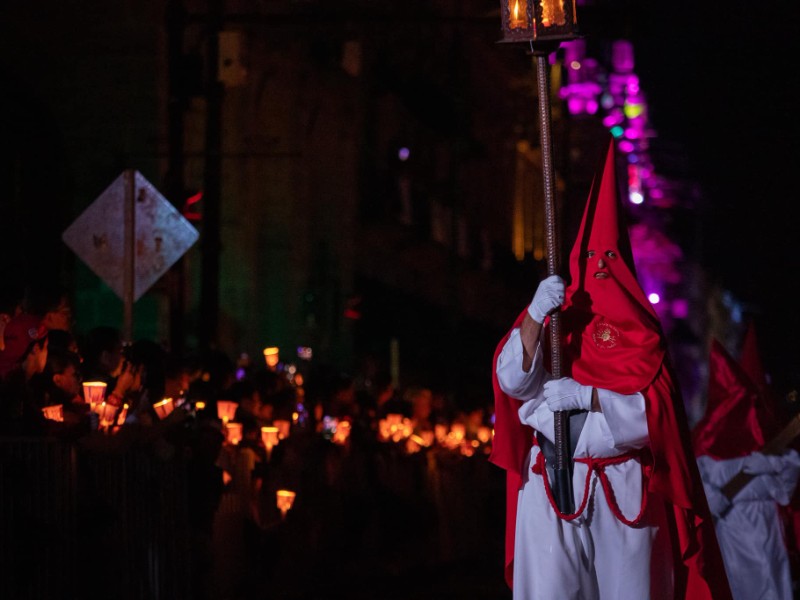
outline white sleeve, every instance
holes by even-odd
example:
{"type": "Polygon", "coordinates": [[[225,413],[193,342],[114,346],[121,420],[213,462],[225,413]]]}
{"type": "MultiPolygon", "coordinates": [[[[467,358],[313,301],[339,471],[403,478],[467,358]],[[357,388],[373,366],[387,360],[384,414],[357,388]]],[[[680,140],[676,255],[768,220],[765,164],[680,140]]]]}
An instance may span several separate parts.
{"type": "Polygon", "coordinates": [[[741,471],[744,457],[729,459],[717,460],[703,454],[696,459],[702,480],[705,484],[721,489],[735,476],[741,471]]]}
{"type": "Polygon", "coordinates": [[[517,328],[512,331],[499,356],[497,362],[496,371],[500,388],[508,395],[524,402],[534,397],[542,387],[545,379],[545,371],[542,364],[541,351],[538,345],[530,371],[526,372],[522,369],[523,353],[523,348],[519,329],[517,328]]]}
{"type": "Polygon", "coordinates": [[[640,448],[648,444],[649,438],[645,405],[645,399],[641,393],[629,395],[621,394],[601,388],[596,388],[604,419],[601,422],[602,435],[609,447],[621,449],[631,449],[640,448]]]}
{"type": "MultiPolygon", "coordinates": [[[[751,479],[732,499],[732,503],[760,501],[774,501],[782,505],[786,505],[790,499],[796,483],[796,470],[793,478],[784,476],[793,469],[788,464],[785,470],[777,474],[773,473],[756,475],[751,475],[751,479]]],[[[711,488],[721,489],[742,471],[746,457],[740,457],[731,459],[715,460],[707,456],[697,457],[697,462],[702,480],[706,489],[711,488]]],[[[789,459],[790,464],[794,461],[789,459]]]]}

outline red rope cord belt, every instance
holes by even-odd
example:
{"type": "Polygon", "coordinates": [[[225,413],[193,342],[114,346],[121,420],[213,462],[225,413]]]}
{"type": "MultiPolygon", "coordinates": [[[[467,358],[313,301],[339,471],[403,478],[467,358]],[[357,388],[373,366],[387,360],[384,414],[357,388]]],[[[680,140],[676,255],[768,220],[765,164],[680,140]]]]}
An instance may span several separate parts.
{"type": "Polygon", "coordinates": [[[582,501],[576,512],[571,514],[563,513],[558,508],[553,495],[548,477],[544,476],[545,470],[545,461],[544,454],[540,451],[531,469],[534,474],[541,475],[548,500],[557,516],[563,520],[570,521],[581,515],[587,506],[592,473],[596,473],[601,483],[608,504],[612,512],[619,521],[629,526],[637,526],[645,511],[647,503],[647,488],[652,468],[652,459],[648,448],[632,451],[617,456],[599,458],[593,457],[577,458],[573,460],[587,465],[587,470],[582,501]],[[618,505],[612,488],[604,469],[608,466],[620,464],[638,458],[640,462],[642,471],[642,498],[639,512],[635,518],[630,520],[623,515],[618,505]]]}

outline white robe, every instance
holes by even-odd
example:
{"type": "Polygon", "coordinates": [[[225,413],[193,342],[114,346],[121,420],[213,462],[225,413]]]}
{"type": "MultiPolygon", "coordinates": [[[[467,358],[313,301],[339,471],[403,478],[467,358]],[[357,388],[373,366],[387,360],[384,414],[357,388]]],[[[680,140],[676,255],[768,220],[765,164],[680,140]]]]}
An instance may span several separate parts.
{"type": "Polygon", "coordinates": [[[714,519],[717,536],[734,600],[789,600],[793,598],[790,567],[778,505],[787,505],[795,489],[800,471],[800,456],[793,450],[783,456],[783,466],[778,473],[757,475],[729,503],[722,495],[721,488],[742,469],[745,457],[718,461],[708,456],[700,456],[697,461],[714,519]]]}
{"type": "MultiPolygon", "coordinates": [[[[540,450],[534,446],[529,454],[519,495],[516,526],[513,593],[515,600],[640,600],[672,597],[671,555],[666,528],[658,525],[664,521],[664,502],[651,495],[641,525],[633,527],[624,524],[612,513],[596,472],[590,476],[588,503],[584,513],[573,521],[564,521],[556,515],[547,497],[541,476],[530,472],[540,450]]],[[[612,457],[644,447],[649,441],[644,397],[640,394],[627,396],[607,390],[597,389],[602,411],[588,413],[575,450],[575,457],[612,457]]],[[[543,367],[541,353],[538,349],[531,370],[527,373],[522,370],[522,347],[519,330],[514,329],[497,361],[498,382],[505,393],[524,402],[519,411],[520,419],[553,441],[553,414],[542,399],[543,384],[552,377],[543,367]]],[[[641,508],[643,475],[638,458],[605,468],[619,508],[625,519],[634,520],[641,508]]],[[[583,499],[588,466],[576,461],[573,474],[574,502],[577,510],[583,499]]]]}

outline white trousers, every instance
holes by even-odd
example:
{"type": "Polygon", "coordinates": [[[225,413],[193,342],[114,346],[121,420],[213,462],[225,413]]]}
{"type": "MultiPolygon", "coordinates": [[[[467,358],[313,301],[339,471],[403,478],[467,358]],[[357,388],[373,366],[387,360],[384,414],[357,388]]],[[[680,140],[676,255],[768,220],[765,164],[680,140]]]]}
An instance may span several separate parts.
{"type": "MultiPolygon", "coordinates": [[[[556,515],[547,497],[541,476],[529,470],[540,450],[534,446],[528,461],[527,476],[519,493],[516,527],[513,594],[515,600],[656,600],[672,598],[672,561],[668,533],[664,524],[664,502],[651,494],[641,525],[633,527],[624,524],[612,513],[599,480],[594,473],[590,481],[590,496],[584,513],[572,522],[564,521],[556,515]]],[[[640,509],[641,467],[637,461],[631,460],[619,465],[608,466],[606,470],[624,516],[632,521],[640,509]],[[627,498],[622,483],[636,477],[636,498],[627,498]]],[[[583,498],[586,466],[576,462],[574,480],[576,509],[583,498]]]]}

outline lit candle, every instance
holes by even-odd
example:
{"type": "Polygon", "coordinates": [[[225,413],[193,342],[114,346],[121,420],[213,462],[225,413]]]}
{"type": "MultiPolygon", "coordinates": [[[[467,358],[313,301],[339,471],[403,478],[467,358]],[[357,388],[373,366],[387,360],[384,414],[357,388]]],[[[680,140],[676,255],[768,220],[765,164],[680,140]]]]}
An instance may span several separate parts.
{"type": "Polygon", "coordinates": [[[114,424],[117,407],[107,402],[103,402],[96,406],[96,411],[99,416],[99,425],[106,428],[114,424]]]}
{"type": "Polygon", "coordinates": [[[279,347],[268,347],[263,349],[263,353],[267,367],[272,370],[278,365],[279,361],[279,347]]]}
{"type": "Polygon", "coordinates": [[[511,13],[511,17],[510,28],[518,28],[525,27],[525,23],[524,14],[525,8],[520,6],[520,0],[514,0],[514,4],[511,13]]]}
{"type": "Polygon", "coordinates": [[[105,382],[98,381],[82,382],[85,402],[89,405],[91,410],[94,410],[96,405],[101,404],[104,400],[107,389],[107,385],[105,382]]]}
{"type": "Polygon", "coordinates": [[[290,431],[291,422],[287,420],[274,420],[273,425],[278,428],[279,434],[279,439],[283,440],[289,437],[290,431]]]}
{"type": "Polygon", "coordinates": [[[60,405],[53,405],[42,408],[43,413],[46,419],[55,421],[60,422],[64,422],[63,413],[63,405],[59,404],[60,405]]]}
{"type": "Polygon", "coordinates": [[[381,441],[388,441],[391,436],[392,430],[391,426],[387,419],[380,419],[379,422],[379,433],[381,441]]]}
{"type": "Polygon", "coordinates": [[[277,507],[281,512],[281,517],[285,518],[287,512],[291,509],[296,496],[295,492],[287,490],[278,490],[276,493],[276,501],[277,507]]]}
{"type": "Polygon", "coordinates": [[[236,411],[239,405],[235,402],[224,400],[219,400],[217,403],[217,410],[218,418],[225,423],[232,420],[235,416],[236,411]]]}
{"type": "Polygon", "coordinates": [[[160,419],[164,419],[173,411],[174,407],[174,403],[172,398],[164,398],[159,402],[153,405],[154,410],[160,419]]]}
{"type": "Polygon", "coordinates": [[[228,422],[225,426],[226,430],[226,436],[228,442],[234,445],[238,445],[241,441],[243,437],[243,427],[241,423],[232,422],[228,422]]]}
{"type": "Polygon", "coordinates": [[[262,442],[266,449],[268,461],[271,456],[271,452],[274,446],[276,446],[279,442],[279,431],[278,427],[270,426],[261,427],[261,432],[262,442]]]}
{"type": "Polygon", "coordinates": [[[478,440],[482,443],[488,443],[491,439],[492,431],[488,426],[482,426],[478,428],[477,435],[478,440]]]}
{"type": "Polygon", "coordinates": [[[566,16],[563,3],[563,0],[541,0],[542,14],[541,22],[543,27],[562,26],[566,23],[566,16]]]}
{"type": "Polygon", "coordinates": [[[392,414],[387,414],[386,419],[390,426],[399,426],[402,422],[403,418],[403,414],[390,413],[392,414]]]}
{"type": "Polygon", "coordinates": [[[434,431],[426,430],[419,433],[423,441],[423,445],[426,447],[429,447],[433,445],[434,441],[434,431]]]}
{"type": "Polygon", "coordinates": [[[124,404],[123,403],[123,407],[118,416],[116,422],[117,425],[120,426],[124,425],[129,407],[128,403],[124,404]]]}
{"type": "Polygon", "coordinates": [[[347,441],[351,430],[351,426],[350,422],[346,421],[340,421],[337,425],[335,430],[333,434],[332,441],[339,445],[344,445],[347,441]]]}

